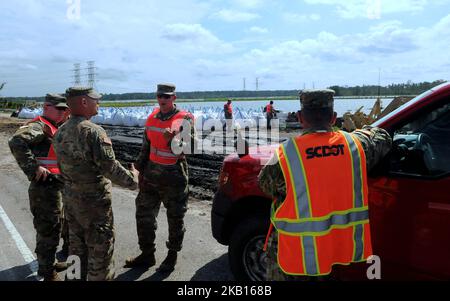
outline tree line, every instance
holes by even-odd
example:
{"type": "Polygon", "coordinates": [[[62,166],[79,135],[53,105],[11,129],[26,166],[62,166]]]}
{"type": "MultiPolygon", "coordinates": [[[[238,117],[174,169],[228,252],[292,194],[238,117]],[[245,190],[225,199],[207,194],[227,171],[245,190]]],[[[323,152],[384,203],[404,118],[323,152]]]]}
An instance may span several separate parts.
{"type": "MultiPolygon", "coordinates": [[[[355,86],[351,87],[335,85],[328,88],[335,90],[337,96],[368,96],[387,95],[391,96],[418,95],[425,91],[430,89],[442,83],[446,82],[444,79],[431,82],[412,83],[411,81],[401,84],[392,84],[385,86],[371,85],[355,86]]],[[[231,98],[265,98],[288,97],[297,98],[299,90],[264,90],[259,91],[205,91],[183,92],[176,92],[179,99],[194,99],[215,100],[231,98]]],[[[125,100],[156,99],[155,93],[126,93],[120,94],[104,93],[102,99],[108,101],[125,100]]],[[[44,97],[6,97],[0,99],[8,101],[27,100],[44,101],[44,97]]]]}

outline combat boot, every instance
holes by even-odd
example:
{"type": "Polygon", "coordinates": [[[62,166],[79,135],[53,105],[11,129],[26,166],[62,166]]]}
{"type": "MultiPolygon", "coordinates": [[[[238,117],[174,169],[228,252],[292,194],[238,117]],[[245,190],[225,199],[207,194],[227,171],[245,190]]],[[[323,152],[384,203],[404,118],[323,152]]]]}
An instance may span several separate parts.
{"type": "Polygon", "coordinates": [[[61,254],[61,255],[65,260],[68,257],[69,253],[69,247],[68,242],[67,244],[65,240],[64,243],[62,247],[61,254]]]}
{"type": "Polygon", "coordinates": [[[169,272],[173,271],[177,262],[177,252],[172,250],[169,250],[168,253],[167,257],[166,257],[157,270],[157,271],[162,272],[169,272]]]}
{"type": "Polygon", "coordinates": [[[57,272],[56,271],[52,271],[54,272],[47,273],[43,275],[44,279],[44,281],[61,281],[63,280],[59,277],[57,272]]]}
{"type": "Polygon", "coordinates": [[[147,268],[154,266],[156,263],[156,261],[154,253],[141,253],[141,254],[135,257],[131,257],[127,259],[126,260],[124,267],[126,268],[143,267],[149,267],[147,268]]]}

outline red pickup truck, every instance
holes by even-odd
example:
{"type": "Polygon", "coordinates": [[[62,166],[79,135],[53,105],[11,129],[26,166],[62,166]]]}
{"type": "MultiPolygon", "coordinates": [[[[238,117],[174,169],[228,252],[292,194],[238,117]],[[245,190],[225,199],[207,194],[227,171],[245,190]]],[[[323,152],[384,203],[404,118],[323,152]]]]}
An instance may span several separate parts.
{"type": "MultiPolygon", "coordinates": [[[[393,138],[393,147],[390,153],[374,168],[369,172],[369,206],[373,248],[374,254],[380,257],[382,279],[401,280],[424,279],[450,279],[450,83],[445,83],[425,92],[374,123],[373,126],[381,127],[387,130],[393,138]]],[[[262,249],[269,224],[269,215],[271,199],[260,190],[257,177],[263,165],[271,156],[277,145],[270,146],[251,148],[249,154],[240,157],[236,154],[229,155],[224,160],[219,179],[219,187],[213,202],[211,223],[213,236],[220,243],[229,246],[229,261],[232,272],[237,280],[265,280],[266,256],[262,249]]],[[[364,263],[337,267],[339,279],[367,279],[366,272],[369,265],[364,263]]]]}

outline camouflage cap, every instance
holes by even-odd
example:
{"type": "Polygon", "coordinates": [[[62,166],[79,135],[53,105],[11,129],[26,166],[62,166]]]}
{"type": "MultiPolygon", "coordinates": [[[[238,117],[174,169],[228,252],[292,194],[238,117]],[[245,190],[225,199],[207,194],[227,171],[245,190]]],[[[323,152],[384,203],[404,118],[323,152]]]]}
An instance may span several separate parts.
{"type": "Polygon", "coordinates": [[[66,96],[67,98],[81,96],[87,96],[93,99],[100,99],[102,96],[92,88],[90,87],[71,87],[66,90],[66,96]]]}
{"type": "Polygon", "coordinates": [[[328,88],[323,90],[304,90],[299,93],[300,101],[302,108],[314,109],[323,108],[333,108],[334,102],[333,96],[336,92],[328,88]]]}
{"type": "Polygon", "coordinates": [[[56,107],[61,107],[68,108],[68,106],[66,102],[66,97],[60,94],[54,93],[47,93],[45,97],[45,102],[48,103],[49,103],[56,107]]]}
{"type": "Polygon", "coordinates": [[[176,87],[174,84],[166,83],[162,83],[157,85],[157,92],[155,93],[159,94],[174,95],[175,95],[175,91],[176,87]]]}

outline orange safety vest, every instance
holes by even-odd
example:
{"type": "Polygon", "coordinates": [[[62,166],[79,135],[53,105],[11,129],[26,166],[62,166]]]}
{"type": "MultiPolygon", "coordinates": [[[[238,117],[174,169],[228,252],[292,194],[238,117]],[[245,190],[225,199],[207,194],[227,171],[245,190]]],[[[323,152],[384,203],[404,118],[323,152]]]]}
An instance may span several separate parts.
{"type": "Polygon", "coordinates": [[[330,274],[333,264],[347,264],[364,261],[372,254],[368,205],[368,192],[365,154],[359,141],[347,132],[312,133],[290,139],[287,143],[280,145],[277,154],[286,184],[286,198],[275,212],[272,206],[271,222],[278,232],[278,264],[285,274],[317,276],[330,274]]]}
{"type": "MultiPolygon", "coordinates": [[[[49,170],[52,174],[60,174],[60,171],[57,164],[57,158],[54,149],[53,144],[51,144],[48,153],[47,157],[37,157],[35,158],[37,162],[39,165],[44,167],[49,170]]],[[[50,122],[43,117],[42,116],[38,116],[29,123],[33,122],[40,121],[42,122],[49,127],[50,131],[50,133],[47,132],[47,134],[51,140],[57,132],[57,128],[50,122]]]]}
{"type": "Polygon", "coordinates": [[[266,104],[266,112],[267,114],[271,114],[272,112],[272,105],[268,104],[267,106],[266,104]]]}
{"type": "Polygon", "coordinates": [[[155,116],[160,112],[159,108],[153,111],[148,118],[146,124],[146,133],[147,137],[151,143],[150,149],[149,160],[159,164],[168,165],[172,165],[176,164],[181,155],[174,154],[172,151],[168,141],[164,138],[163,134],[166,128],[170,128],[173,131],[179,131],[185,117],[189,115],[193,121],[193,116],[188,112],[184,111],[180,111],[173,116],[169,119],[163,121],[155,116]]]}
{"type": "Polygon", "coordinates": [[[230,114],[232,114],[233,110],[232,112],[232,104],[225,104],[224,106],[224,110],[230,114]]]}

